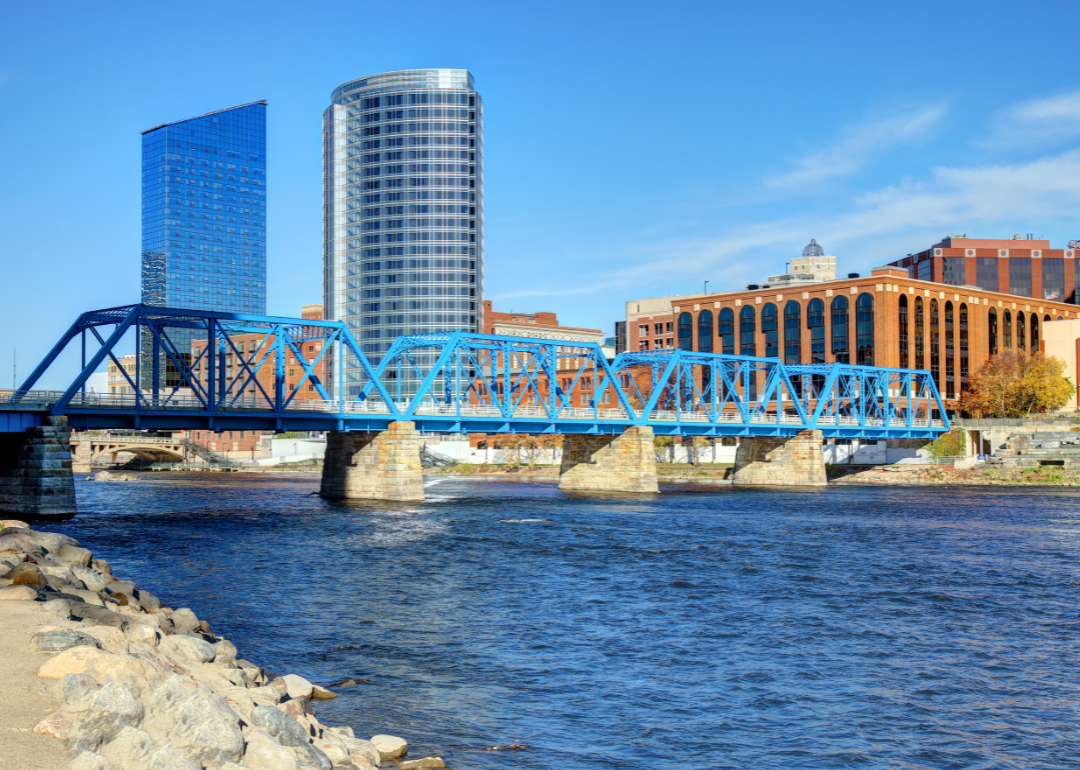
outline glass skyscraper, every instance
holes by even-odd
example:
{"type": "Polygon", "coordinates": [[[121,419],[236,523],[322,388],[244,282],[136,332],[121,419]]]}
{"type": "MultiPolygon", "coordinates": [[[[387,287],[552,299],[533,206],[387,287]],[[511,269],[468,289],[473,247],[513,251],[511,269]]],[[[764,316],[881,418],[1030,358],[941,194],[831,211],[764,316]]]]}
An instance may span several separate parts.
{"type": "MultiPolygon", "coordinates": [[[[259,101],[158,126],[142,133],[142,302],[147,305],[256,314],[266,313],[266,101],[259,101]]],[[[170,330],[182,353],[188,353],[187,341],[199,335],[199,331],[170,330]]],[[[149,370],[144,346],[144,384],[149,370]]],[[[166,375],[168,385],[174,384],[175,376],[166,375]]]]}
{"type": "MultiPolygon", "coordinates": [[[[377,363],[397,336],[466,329],[473,332],[482,329],[483,263],[483,104],[468,70],[435,69],[394,71],[352,80],[334,90],[324,117],[324,307],[326,318],[346,321],[371,361],[377,363]]],[[[333,377],[342,379],[346,395],[356,395],[363,382],[355,360],[333,361],[333,377]]],[[[403,395],[416,391],[415,377],[402,382],[403,395]]]]}

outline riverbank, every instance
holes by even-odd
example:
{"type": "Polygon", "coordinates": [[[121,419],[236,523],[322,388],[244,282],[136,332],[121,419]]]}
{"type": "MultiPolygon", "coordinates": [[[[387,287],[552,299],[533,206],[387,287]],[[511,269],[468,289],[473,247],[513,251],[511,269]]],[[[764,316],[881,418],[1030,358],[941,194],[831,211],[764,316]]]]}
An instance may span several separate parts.
{"type": "Polygon", "coordinates": [[[296,675],[271,676],[261,667],[239,657],[235,644],[213,633],[210,624],[189,609],[163,607],[155,596],[112,573],[111,566],[69,536],[30,529],[23,521],[4,521],[0,534],[0,661],[0,769],[56,768],[70,757],[69,770],[238,770],[243,767],[253,770],[369,770],[399,759],[398,770],[428,770],[445,766],[440,757],[406,760],[407,742],[387,734],[358,739],[350,727],[325,725],[316,717],[315,702],[334,699],[337,694],[296,675]]]}
{"type": "Polygon", "coordinates": [[[1080,471],[1064,469],[1058,466],[1047,466],[1036,468],[1012,469],[997,465],[979,465],[970,469],[957,469],[945,466],[900,465],[896,466],[867,466],[848,469],[844,466],[829,466],[830,484],[841,486],[859,484],[940,486],[946,485],[1042,487],[1080,487],[1080,471]]]}

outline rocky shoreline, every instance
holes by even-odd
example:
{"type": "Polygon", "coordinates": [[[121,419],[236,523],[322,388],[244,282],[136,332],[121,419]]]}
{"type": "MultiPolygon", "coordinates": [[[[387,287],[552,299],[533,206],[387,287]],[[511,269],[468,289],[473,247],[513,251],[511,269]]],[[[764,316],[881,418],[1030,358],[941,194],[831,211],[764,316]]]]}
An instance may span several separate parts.
{"type": "Polygon", "coordinates": [[[336,697],[331,691],[295,675],[270,678],[261,667],[241,658],[234,644],[216,634],[189,609],[163,607],[154,595],[113,574],[109,564],[68,536],[31,529],[25,522],[4,520],[0,536],[0,602],[39,602],[50,622],[33,632],[28,651],[43,658],[37,676],[49,683],[59,708],[39,721],[32,732],[60,739],[72,756],[66,770],[366,770],[390,766],[400,770],[432,770],[446,766],[440,757],[406,759],[407,741],[387,734],[358,739],[349,727],[323,725],[315,715],[314,703],[336,697]]]}

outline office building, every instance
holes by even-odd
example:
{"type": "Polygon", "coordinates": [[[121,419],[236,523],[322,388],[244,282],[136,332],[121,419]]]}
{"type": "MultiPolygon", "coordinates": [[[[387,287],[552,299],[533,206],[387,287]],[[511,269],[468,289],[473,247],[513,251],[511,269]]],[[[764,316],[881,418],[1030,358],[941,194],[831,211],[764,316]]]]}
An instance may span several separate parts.
{"type": "MultiPolygon", "coordinates": [[[[260,101],[154,127],[142,133],[142,303],[155,306],[257,314],[266,314],[266,101],[260,101]]],[[[188,352],[194,333],[173,328],[169,333],[182,355],[188,352]]],[[[143,337],[142,386],[149,387],[151,359],[148,337],[143,337]]],[[[173,386],[178,382],[175,368],[161,357],[164,385],[173,386]]]]}
{"type": "MultiPolygon", "coordinates": [[[[468,70],[435,69],[386,72],[348,81],[333,91],[329,108],[324,112],[324,305],[327,318],[345,321],[371,361],[378,362],[397,336],[466,329],[483,330],[483,104],[468,70]]],[[[333,376],[343,378],[347,395],[357,394],[362,386],[361,372],[353,356],[333,363],[333,376]]],[[[402,385],[402,393],[414,392],[417,381],[413,377],[402,385]]]]}
{"type": "Polygon", "coordinates": [[[1050,249],[1050,241],[1017,235],[1010,239],[977,239],[958,235],[947,237],[928,249],[895,261],[890,265],[906,269],[912,278],[955,286],[975,286],[983,290],[1046,301],[1080,304],[1080,270],[1076,270],[1076,249],[1073,243],[1066,249],[1050,249]]]}

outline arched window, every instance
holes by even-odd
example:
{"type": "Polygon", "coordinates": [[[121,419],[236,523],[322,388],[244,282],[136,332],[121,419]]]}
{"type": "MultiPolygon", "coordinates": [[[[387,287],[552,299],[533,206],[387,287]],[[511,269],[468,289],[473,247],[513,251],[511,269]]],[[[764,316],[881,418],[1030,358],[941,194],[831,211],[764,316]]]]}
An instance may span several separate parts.
{"type": "Polygon", "coordinates": [[[709,310],[702,310],[698,317],[698,351],[703,352],[712,352],[713,348],[713,313],[709,310]]]}
{"type": "Polygon", "coordinates": [[[1016,339],[1017,349],[1023,351],[1027,351],[1027,342],[1025,316],[1023,312],[1018,311],[1016,315],[1016,339]]]}
{"type": "Polygon", "coordinates": [[[1032,313],[1030,317],[1030,341],[1031,343],[1030,350],[1033,355],[1039,351],[1039,329],[1039,320],[1037,314],[1032,313]]]}
{"type": "Polygon", "coordinates": [[[800,364],[801,344],[800,334],[801,326],[801,307],[797,301],[791,300],[786,303],[784,315],[784,342],[785,346],[784,359],[785,364],[800,364]]]}
{"type": "Polygon", "coordinates": [[[939,305],[937,299],[932,299],[930,305],[930,369],[934,382],[940,394],[943,390],[941,377],[940,356],[940,326],[939,305]]]}
{"type": "Polygon", "coordinates": [[[1008,351],[1012,349],[1012,318],[1010,310],[1006,309],[1003,315],[1003,350],[1008,351]]]}
{"type": "Polygon", "coordinates": [[[922,297],[916,297],[915,304],[915,369],[920,370],[925,370],[925,323],[924,302],[922,297]]]}
{"type": "Polygon", "coordinates": [[[856,304],[857,361],[859,365],[873,366],[874,361],[874,312],[873,297],[867,293],[863,293],[858,298],[856,304]]]}
{"type": "Polygon", "coordinates": [[[945,306],[945,379],[946,387],[943,394],[945,398],[956,398],[956,368],[954,314],[954,306],[952,301],[946,301],[945,306]]]}
{"type": "Polygon", "coordinates": [[[688,313],[679,313],[678,320],[678,344],[679,350],[693,350],[693,316],[688,313]]]}
{"type": "Polygon", "coordinates": [[[810,333],[811,351],[811,363],[825,363],[825,329],[824,304],[822,300],[815,298],[808,303],[807,310],[807,327],[810,333]]]}
{"type": "MultiPolygon", "coordinates": [[[[749,356],[756,356],[756,321],[754,307],[746,305],[740,313],[740,355],[749,356]]],[[[756,373],[749,373],[743,387],[745,400],[752,401],[756,399],[756,373]]]]}
{"type": "Polygon", "coordinates": [[[909,345],[908,326],[909,322],[908,313],[908,300],[906,295],[899,296],[899,307],[898,328],[899,336],[900,368],[906,369],[909,365],[909,345]]]}
{"type": "Polygon", "coordinates": [[[727,355],[733,355],[735,351],[734,348],[734,314],[732,308],[723,308],[720,312],[718,318],[718,332],[720,337],[721,347],[721,353],[727,355]]]}
{"type": "Polygon", "coordinates": [[[778,338],[779,340],[778,327],[777,309],[774,304],[768,303],[763,307],[762,314],[762,330],[765,340],[765,357],[779,357],[778,338]]]}
{"type": "Polygon", "coordinates": [[[831,344],[834,361],[838,363],[850,364],[849,334],[848,323],[848,300],[842,296],[837,296],[831,304],[831,319],[832,333],[831,344]]]}
{"type": "Polygon", "coordinates": [[[991,356],[997,354],[998,350],[998,318],[996,309],[990,307],[988,315],[988,336],[989,352],[991,356]]]}
{"type": "Polygon", "coordinates": [[[755,311],[752,306],[745,305],[740,313],[740,355],[747,356],[756,356],[756,324],[755,311]]]}
{"type": "Polygon", "coordinates": [[[969,328],[968,309],[966,303],[961,303],[959,307],[959,344],[960,366],[960,391],[962,392],[967,386],[969,378],[969,328]]]}

